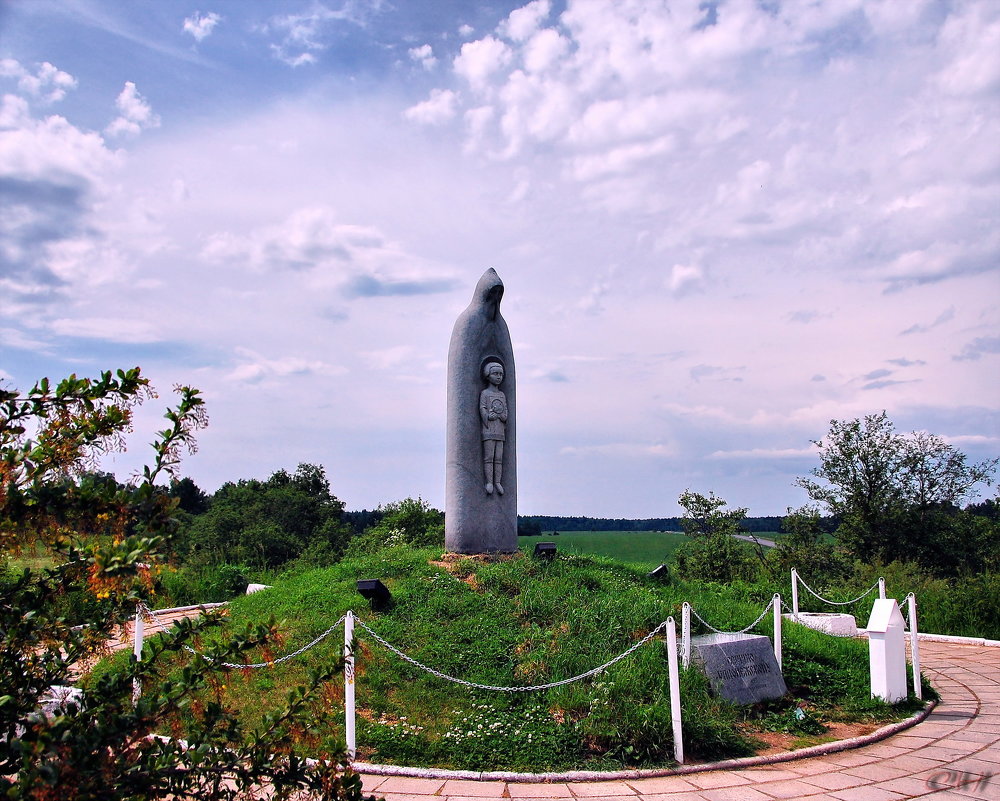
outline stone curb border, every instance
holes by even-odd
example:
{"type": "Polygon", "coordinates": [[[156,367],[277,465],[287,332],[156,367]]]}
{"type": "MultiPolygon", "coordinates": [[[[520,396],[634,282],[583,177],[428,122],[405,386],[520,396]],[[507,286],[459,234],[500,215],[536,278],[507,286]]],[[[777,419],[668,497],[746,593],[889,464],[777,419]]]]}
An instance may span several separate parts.
{"type": "Polygon", "coordinates": [[[926,719],[937,705],[938,701],[931,701],[925,708],[907,719],[884,726],[869,734],[782,753],[726,760],[717,762],[666,768],[640,769],[604,772],[584,771],[573,771],[558,773],[525,773],[498,771],[483,772],[411,767],[352,762],[351,767],[355,772],[368,775],[439,779],[453,779],[483,781],[501,781],[519,783],[587,782],[631,780],[697,773],[718,770],[738,769],[775,764],[834,753],[875,743],[916,725],[926,719]]]}

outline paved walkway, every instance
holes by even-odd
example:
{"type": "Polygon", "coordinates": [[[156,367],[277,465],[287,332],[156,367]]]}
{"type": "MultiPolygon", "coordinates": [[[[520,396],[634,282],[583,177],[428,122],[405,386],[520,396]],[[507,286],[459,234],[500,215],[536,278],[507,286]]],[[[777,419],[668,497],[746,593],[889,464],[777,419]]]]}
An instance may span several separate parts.
{"type": "Polygon", "coordinates": [[[538,799],[603,799],[607,801],[770,801],[774,799],[808,799],[812,801],[889,801],[916,798],[997,801],[1000,797],[1000,648],[924,641],[920,645],[922,668],[943,698],[926,721],[880,742],[849,751],[742,770],[717,770],[658,778],[610,782],[533,784],[363,776],[365,789],[386,801],[429,801],[436,798],[452,801],[482,801],[487,798],[538,799]]]}

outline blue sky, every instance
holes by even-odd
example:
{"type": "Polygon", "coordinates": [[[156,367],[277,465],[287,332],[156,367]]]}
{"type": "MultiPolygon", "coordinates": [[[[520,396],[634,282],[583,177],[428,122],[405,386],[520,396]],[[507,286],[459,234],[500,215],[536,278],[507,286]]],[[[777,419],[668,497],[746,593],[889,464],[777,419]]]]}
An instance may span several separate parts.
{"type": "Polygon", "coordinates": [[[452,325],[485,268],[495,267],[507,286],[503,309],[513,337],[518,370],[519,508],[522,513],[673,516],[681,490],[712,491],[756,514],[779,513],[806,500],[793,481],[818,463],[813,445],[831,421],[886,410],[901,431],[929,429],[980,460],[1000,454],[1000,224],[1000,6],[993,2],[776,1],[366,2],[0,2],[0,4],[0,381],[24,389],[36,379],[140,364],[162,394],[139,415],[132,451],[104,462],[123,477],[133,471],[174,383],[198,385],[208,400],[211,424],[184,470],[206,489],[307,461],[325,465],[335,493],[354,509],[415,495],[444,506],[445,358],[452,325]]]}

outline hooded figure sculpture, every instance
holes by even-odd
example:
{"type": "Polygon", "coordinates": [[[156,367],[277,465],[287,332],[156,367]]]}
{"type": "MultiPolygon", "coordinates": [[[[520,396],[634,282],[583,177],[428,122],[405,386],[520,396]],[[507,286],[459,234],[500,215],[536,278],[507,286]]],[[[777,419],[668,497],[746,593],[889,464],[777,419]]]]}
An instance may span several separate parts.
{"type": "Polygon", "coordinates": [[[516,403],[514,359],[508,329],[499,309],[504,285],[492,267],[480,279],[471,302],[455,323],[450,343],[448,363],[446,504],[445,532],[447,550],[460,553],[512,552],[517,550],[516,403]]]}

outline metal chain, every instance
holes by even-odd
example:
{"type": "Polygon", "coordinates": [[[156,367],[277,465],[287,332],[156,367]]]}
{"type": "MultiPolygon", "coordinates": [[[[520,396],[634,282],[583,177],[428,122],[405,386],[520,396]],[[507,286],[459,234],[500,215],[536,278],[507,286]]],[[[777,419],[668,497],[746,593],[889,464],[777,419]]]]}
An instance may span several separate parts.
{"type": "Polygon", "coordinates": [[[735,632],[721,630],[714,627],[702,618],[694,608],[689,606],[691,613],[705,626],[714,632],[720,634],[738,633],[740,634],[748,632],[761,622],[774,605],[773,598],[767,605],[759,617],[755,621],[745,628],[735,632]]]}
{"type": "Polygon", "coordinates": [[[858,597],[850,601],[840,602],[829,600],[824,598],[815,592],[800,576],[796,575],[797,580],[801,583],[803,587],[815,597],[826,604],[841,606],[848,606],[861,600],[870,594],[879,587],[878,582],[858,597]]]}
{"type": "MultiPolygon", "coordinates": [[[[267,668],[290,660],[309,650],[327,637],[341,625],[346,618],[346,614],[338,619],[333,625],[309,643],[291,653],[270,661],[258,663],[243,664],[224,662],[219,662],[199,652],[185,643],[182,647],[191,654],[199,657],[207,662],[231,669],[254,669],[267,668]]],[[[153,611],[148,608],[143,602],[139,606],[144,615],[148,617],[159,626],[162,631],[167,632],[166,628],[153,611]]]]}
{"type": "Polygon", "coordinates": [[[627,657],[667,627],[667,621],[661,622],[655,629],[624,652],[605,663],[586,672],[570,678],[541,685],[525,686],[499,686],[476,683],[451,676],[426,665],[409,656],[385,640],[360,619],[356,619],[356,623],[367,631],[379,643],[405,661],[441,679],[475,689],[512,693],[545,690],[565,685],[597,674],[627,657]]]}

